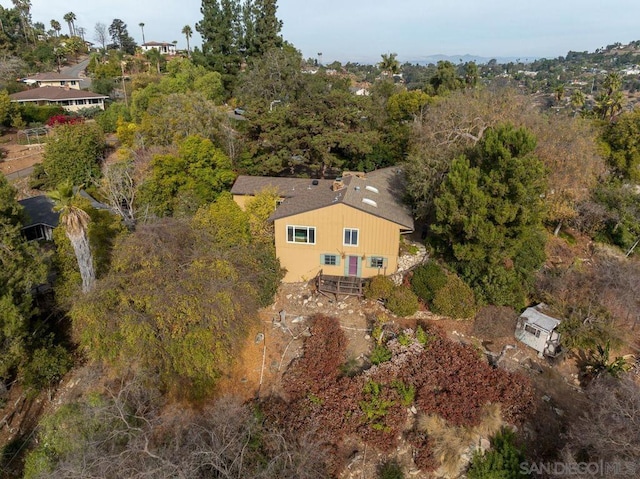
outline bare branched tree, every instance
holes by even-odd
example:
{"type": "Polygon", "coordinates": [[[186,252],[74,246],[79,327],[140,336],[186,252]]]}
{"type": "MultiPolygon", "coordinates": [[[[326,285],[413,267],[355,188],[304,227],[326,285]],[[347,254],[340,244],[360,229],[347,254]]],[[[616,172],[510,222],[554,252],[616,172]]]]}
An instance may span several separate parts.
{"type": "Polygon", "coordinates": [[[627,466],[631,465],[634,467],[640,464],[640,387],[630,378],[615,379],[605,375],[594,380],[586,390],[586,395],[590,402],[583,417],[571,425],[569,433],[569,443],[565,452],[565,458],[588,457],[589,462],[600,462],[606,464],[619,466],[619,470],[609,471],[606,477],[630,477],[627,466]]]}
{"type": "Polygon", "coordinates": [[[136,217],[134,208],[136,192],[136,184],[134,180],[134,164],[130,161],[120,161],[107,165],[104,169],[104,175],[100,183],[100,189],[104,196],[108,199],[108,203],[115,212],[122,217],[125,223],[129,226],[135,225],[136,217]]]}
{"type": "MultiPolygon", "coordinates": [[[[293,438],[276,428],[264,424],[250,406],[233,397],[223,397],[212,406],[201,411],[166,406],[158,392],[139,381],[132,381],[112,389],[102,398],[76,408],[77,414],[68,419],[63,428],[66,432],[64,454],[59,455],[52,470],[39,474],[35,477],[72,479],[105,477],[138,479],[147,478],[175,478],[186,479],[212,477],[223,479],[269,479],[275,477],[306,479],[320,479],[326,477],[324,450],[318,442],[305,435],[293,438]]],[[[50,442],[54,436],[48,435],[50,442]]]]}

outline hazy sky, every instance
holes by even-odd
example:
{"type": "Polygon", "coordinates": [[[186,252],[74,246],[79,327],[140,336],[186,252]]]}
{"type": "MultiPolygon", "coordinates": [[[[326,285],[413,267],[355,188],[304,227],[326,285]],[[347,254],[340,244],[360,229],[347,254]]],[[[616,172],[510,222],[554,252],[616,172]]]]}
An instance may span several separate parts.
{"type": "MultiPolygon", "coordinates": [[[[469,54],[487,57],[555,57],[566,54],[569,50],[588,51],[617,42],[627,43],[640,38],[640,1],[636,0],[288,0],[278,0],[278,16],[284,22],[283,37],[301,50],[305,57],[315,57],[321,51],[323,62],[339,61],[378,62],[381,53],[396,52],[400,61],[418,60],[423,56],[437,54],[458,55],[469,54]]],[[[143,41],[138,23],[145,22],[145,40],[178,41],[181,48],[187,47],[181,29],[189,23],[194,31],[193,45],[199,45],[201,41],[193,25],[201,19],[199,0],[32,0],[32,18],[49,26],[49,21],[54,18],[61,22],[65,32],[68,28],[61,17],[71,10],[77,17],[76,25],[87,29],[86,39],[93,40],[94,25],[97,21],[109,25],[114,18],[120,18],[127,24],[130,35],[139,43],[143,41]]],[[[10,0],[0,0],[0,5],[12,7],[10,0]]]]}

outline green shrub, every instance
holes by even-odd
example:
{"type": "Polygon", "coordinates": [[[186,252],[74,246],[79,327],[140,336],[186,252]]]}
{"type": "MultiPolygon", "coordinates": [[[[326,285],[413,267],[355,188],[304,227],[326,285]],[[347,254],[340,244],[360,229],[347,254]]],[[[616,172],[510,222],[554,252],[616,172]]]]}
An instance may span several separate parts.
{"type": "Polygon", "coordinates": [[[374,365],[378,365],[391,359],[392,355],[391,351],[383,345],[375,345],[370,356],[370,360],[374,365]]]}
{"type": "Polygon", "coordinates": [[[118,125],[118,119],[121,119],[126,122],[131,122],[131,117],[130,112],[127,106],[122,103],[112,103],[103,111],[96,116],[96,121],[106,133],[115,133],[118,125]]]}
{"type": "Polygon", "coordinates": [[[426,332],[421,326],[418,326],[416,330],[415,336],[417,341],[424,346],[428,346],[426,345],[434,338],[426,332]]]}
{"type": "Polygon", "coordinates": [[[40,106],[28,104],[20,105],[19,113],[26,124],[44,124],[50,117],[65,114],[65,110],[60,106],[51,105],[45,106],[40,106]]]}
{"type": "Polygon", "coordinates": [[[394,380],[391,384],[394,389],[396,389],[397,393],[400,395],[403,406],[408,407],[412,405],[415,399],[416,390],[414,386],[410,384],[406,384],[399,380],[394,380]]]}
{"type": "Polygon", "coordinates": [[[49,345],[35,350],[31,359],[24,369],[24,386],[35,391],[39,391],[52,386],[53,384],[57,382],[68,372],[72,365],[72,360],[71,356],[65,348],[60,345],[49,345]]]}
{"type": "Polygon", "coordinates": [[[398,342],[403,346],[409,346],[413,341],[412,337],[408,334],[404,332],[402,332],[397,338],[398,342]]]}
{"type": "Polygon", "coordinates": [[[393,313],[398,316],[404,317],[405,316],[409,316],[417,312],[419,308],[419,303],[418,298],[413,291],[403,286],[399,286],[394,288],[385,306],[393,313]]]}
{"type": "Polygon", "coordinates": [[[374,381],[370,380],[364,385],[363,390],[366,400],[360,401],[359,406],[365,417],[368,424],[375,430],[387,431],[390,428],[384,424],[384,419],[387,414],[390,407],[393,406],[393,401],[385,400],[382,393],[383,385],[374,381]]]}
{"type": "Polygon", "coordinates": [[[438,290],[445,286],[447,279],[446,271],[436,263],[431,261],[416,268],[411,279],[411,285],[413,290],[419,298],[430,303],[433,299],[438,290]]]}
{"type": "Polygon", "coordinates": [[[458,319],[464,319],[474,317],[477,311],[477,307],[473,290],[456,275],[452,273],[447,275],[447,280],[445,285],[437,291],[430,307],[434,313],[458,319]]]}
{"type": "Polygon", "coordinates": [[[385,276],[379,275],[372,278],[368,283],[365,288],[365,298],[373,300],[381,299],[386,300],[390,297],[395,286],[392,280],[385,276]]]}
{"type": "Polygon", "coordinates": [[[404,479],[404,474],[400,466],[397,461],[387,461],[380,466],[378,471],[378,475],[379,479],[404,479]]]}
{"type": "Polygon", "coordinates": [[[469,479],[523,478],[527,478],[532,476],[521,469],[521,464],[526,461],[524,454],[515,446],[514,435],[509,429],[504,429],[491,439],[491,449],[483,454],[476,452],[472,459],[471,465],[467,473],[469,479]]]}

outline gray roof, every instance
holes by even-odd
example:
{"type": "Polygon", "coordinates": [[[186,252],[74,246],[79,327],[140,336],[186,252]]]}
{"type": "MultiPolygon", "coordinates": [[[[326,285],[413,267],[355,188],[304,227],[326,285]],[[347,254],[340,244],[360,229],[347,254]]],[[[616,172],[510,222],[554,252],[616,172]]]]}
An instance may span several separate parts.
{"type": "Polygon", "coordinates": [[[25,80],[46,81],[78,81],[81,79],[78,77],[74,77],[54,72],[47,72],[45,73],[38,73],[32,76],[26,77],[25,80]]]}
{"type": "Polygon", "coordinates": [[[9,95],[12,102],[13,101],[36,101],[40,100],[59,101],[78,99],[106,99],[110,97],[98,94],[92,92],[79,90],[48,86],[31,89],[9,95]]]}
{"type": "Polygon", "coordinates": [[[146,46],[150,47],[157,46],[175,46],[175,45],[171,43],[163,42],[150,41],[150,42],[143,43],[142,46],[146,46]]]}
{"type": "Polygon", "coordinates": [[[520,316],[526,318],[528,323],[535,326],[544,331],[550,332],[554,329],[559,325],[561,321],[557,319],[547,315],[540,311],[540,310],[544,308],[544,304],[542,303],[534,307],[530,307],[525,310],[520,316]]]}
{"type": "Polygon", "coordinates": [[[55,202],[45,195],[41,195],[21,200],[19,202],[24,208],[27,218],[24,223],[24,227],[42,224],[55,228],[59,222],[59,213],[53,210],[55,202]]]}
{"type": "Polygon", "coordinates": [[[346,174],[343,180],[344,187],[336,191],[332,191],[333,180],[318,180],[294,178],[257,177],[239,176],[231,191],[234,195],[254,195],[265,188],[272,187],[276,188],[281,197],[286,198],[269,219],[274,220],[291,216],[340,203],[400,225],[403,229],[413,231],[414,227],[413,218],[408,208],[402,201],[404,193],[404,173],[395,166],[367,173],[363,178],[346,174]]]}

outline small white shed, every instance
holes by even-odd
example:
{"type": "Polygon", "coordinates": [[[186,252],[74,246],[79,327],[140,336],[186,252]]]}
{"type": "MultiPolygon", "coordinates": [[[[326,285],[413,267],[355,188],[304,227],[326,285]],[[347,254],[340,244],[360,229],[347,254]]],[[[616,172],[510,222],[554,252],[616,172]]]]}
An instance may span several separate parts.
{"type": "Polygon", "coordinates": [[[541,303],[535,306],[527,308],[518,319],[515,332],[516,339],[535,349],[542,356],[556,357],[560,352],[560,336],[556,329],[561,321],[544,313],[545,304],[541,303]]]}

